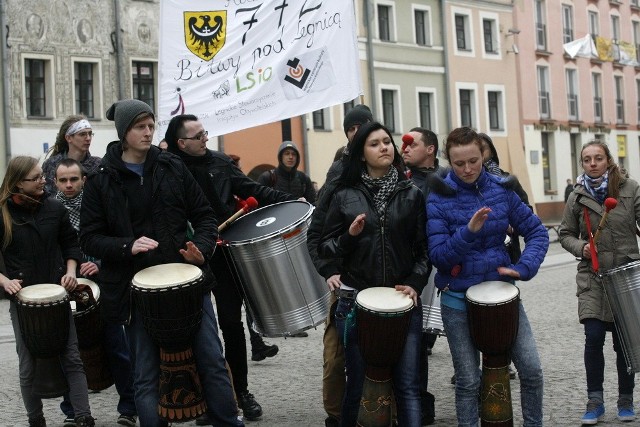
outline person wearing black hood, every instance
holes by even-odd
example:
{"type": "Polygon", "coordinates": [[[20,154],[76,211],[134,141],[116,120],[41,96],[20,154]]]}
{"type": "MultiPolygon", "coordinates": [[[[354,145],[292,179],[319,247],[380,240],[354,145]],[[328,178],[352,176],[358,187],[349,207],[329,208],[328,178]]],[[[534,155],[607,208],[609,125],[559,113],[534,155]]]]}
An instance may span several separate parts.
{"type": "MultiPolygon", "coordinates": [[[[134,366],[135,401],[141,426],[166,426],[168,421],[160,418],[158,408],[159,398],[160,350],[143,325],[143,314],[131,297],[131,281],[135,273],[147,267],[169,263],[187,263],[201,267],[206,277],[211,277],[206,264],[216,248],[217,228],[216,218],[199,185],[179,158],[151,144],[155,128],[155,116],[149,105],[141,101],[132,99],[115,102],[106,112],[107,119],[114,121],[119,140],[110,142],[98,172],[88,178],[84,191],[80,219],[80,240],[83,253],[102,260],[100,274],[101,302],[106,320],[125,324],[134,366]],[[188,223],[193,228],[193,238],[188,240],[188,223]]],[[[220,425],[241,426],[230,380],[226,369],[210,294],[211,284],[209,280],[202,294],[202,319],[192,344],[199,378],[202,385],[209,418],[220,425]]]]}
{"type": "MultiPolygon", "coordinates": [[[[255,197],[261,206],[297,199],[291,195],[265,187],[248,178],[235,164],[231,158],[222,153],[207,149],[206,142],[208,133],[195,115],[179,115],[172,118],[166,130],[165,137],[168,152],[179,156],[196,179],[210,203],[217,217],[223,222],[237,211],[234,195],[244,199],[255,197]]],[[[248,389],[248,372],[246,343],[242,318],[242,297],[234,281],[233,275],[221,251],[216,251],[209,263],[217,281],[212,291],[216,300],[219,319],[225,346],[225,356],[232,373],[234,388],[245,419],[256,420],[262,416],[262,408],[248,389]]],[[[271,350],[263,349],[268,357],[276,355],[277,346],[268,346],[271,350]]],[[[197,419],[197,425],[206,425],[207,419],[197,419]]]]}
{"type": "Polygon", "coordinates": [[[300,154],[298,149],[292,141],[284,141],[280,146],[278,150],[278,164],[277,168],[264,172],[258,177],[257,182],[262,185],[290,194],[297,198],[304,197],[307,202],[314,204],[316,200],[316,194],[310,178],[302,172],[297,170],[300,160],[300,154]]]}

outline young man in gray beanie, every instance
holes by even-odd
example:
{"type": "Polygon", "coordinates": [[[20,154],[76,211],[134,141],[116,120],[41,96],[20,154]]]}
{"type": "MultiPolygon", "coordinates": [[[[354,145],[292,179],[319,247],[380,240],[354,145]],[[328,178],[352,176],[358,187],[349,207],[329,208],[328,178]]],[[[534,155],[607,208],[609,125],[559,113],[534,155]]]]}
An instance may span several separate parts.
{"type": "MultiPolygon", "coordinates": [[[[203,269],[206,278],[211,276],[206,264],[213,254],[217,237],[217,225],[214,213],[198,184],[180,159],[152,145],[155,123],[154,113],[146,103],[136,100],[122,100],[112,105],[107,112],[107,118],[114,121],[119,139],[109,144],[99,171],[87,180],[82,202],[80,238],[83,252],[102,261],[100,283],[103,314],[110,321],[116,321],[125,325],[134,364],[135,399],[141,426],[165,426],[169,424],[158,415],[159,391],[159,347],[151,338],[143,323],[143,314],[138,306],[131,302],[131,281],[136,272],[151,266],[170,263],[186,263],[196,265],[203,269]],[[187,240],[187,223],[193,228],[193,239],[187,240]]],[[[230,380],[226,369],[210,294],[212,284],[210,280],[205,283],[202,295],[202,318],[199,329],[192,338],[192,346],[209,418],[217,425],[244,426],[238,415],[230,380]]],[[[168,403],[179,407],[179,401],[168,403]]],[[[166,395],[162,397],[171,400],[172,396],[166,395]]]]}

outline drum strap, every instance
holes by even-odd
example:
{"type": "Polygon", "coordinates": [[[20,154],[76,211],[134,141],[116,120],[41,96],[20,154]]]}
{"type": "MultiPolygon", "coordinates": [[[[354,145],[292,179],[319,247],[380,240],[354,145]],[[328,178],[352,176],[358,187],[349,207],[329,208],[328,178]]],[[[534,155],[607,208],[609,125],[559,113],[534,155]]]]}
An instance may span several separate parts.
{"type": "Polygon", "coordinates": [[[587,207],[583,207],[584,218],[585,222],[589,239],[590,251],[593,270],[597,273],[599,269],[599,265],[597,257],[597,253],[594,241],[591,225],[589,213],[587,207]]]}

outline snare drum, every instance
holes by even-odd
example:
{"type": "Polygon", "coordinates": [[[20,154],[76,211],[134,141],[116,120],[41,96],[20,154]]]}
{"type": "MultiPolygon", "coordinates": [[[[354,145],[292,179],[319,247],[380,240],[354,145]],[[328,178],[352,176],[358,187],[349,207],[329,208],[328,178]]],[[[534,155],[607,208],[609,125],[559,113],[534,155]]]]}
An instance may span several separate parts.
{"type": "Polygon", "coordinates": [[[114,384],[114,380],[109,365],[104,343],[104,338],[102,320],[100,316],[100,290],[97,284],[87,278],[77,278],[79,286],[70,295],[71,302],[76,304],[73,313],[81,359],[84,365],[88,388],[95,391],[104,390],[114,384]]]}
{"type": "Polygon", "coordinates": [[[434,268],[424,289],[420,297],[422,302],[423,316],[423,332],[431,334],[444,336],[446,335],[441,315],[441,309],[440,296],[434,282],[435,268],[434,268]]]}
{"type": "Polygon", "coordinates": [[[189,264],[174,263],[154,266],[142,270],[135,275],[132,281],[133,298],[135,306],[139,309],[146,331],[160,348],[160,397],[158,409],[160,416],[172,422],[188,421],[196,418],[206,412],[206,407],[191,345],[192,341],[200,326],[202,314],[204,276],[200,268],[189,264]]]}
{"type": "Polygon", "coordinates": [[[290,201],[270,205],[256,210],[240,218],[220,234],[229,257],[232,269],[238,278],[249,309],[253,316],[257,331],[268,337],[286,336],[317,326],[328,317],[330,293],[323,278],[315,270],[307,248],[306,235],[314,207],[305,201],[290,201]]]}
{"type": "Polygon", "coordinates": [[[511,401],[510,382],[509,376],[510,352],[517,336],[519,321],[519,289],[511,283],[496,281],[489,281],[470,287],[466,293],[466,297],[470,331],[471,337],[477,349],[483,353],[482,367],[481,413],[482,425],[513,425],[513,414],[511,401]]]}
{"type": "Polygon", "coordinates": [[[389,426],[391,422],[393,398],[392,399],[391,370],[400,358],[404,349],[414,304],[412,299],[407,295],[392,288],[384,287],[374,287],[358,292],[355,303],[356,309],[356,319],[359,350],[366,364],[365,378],[358,418],[358,425],[367,426],[389,426]]]}
{"type": "Polygon", "coordinates": [[[55,284],[38,284],[22,288],[16,295],[16,308],[23,340],[27,348],[35,359],[35,371],[32,392],[35,396],[43,398],[52,398],[60,396],[69,391],[68,383],[63,373],[59,357],[66,349],[69,337],[70,306],[68,295],[62,286],[55,284]]]}

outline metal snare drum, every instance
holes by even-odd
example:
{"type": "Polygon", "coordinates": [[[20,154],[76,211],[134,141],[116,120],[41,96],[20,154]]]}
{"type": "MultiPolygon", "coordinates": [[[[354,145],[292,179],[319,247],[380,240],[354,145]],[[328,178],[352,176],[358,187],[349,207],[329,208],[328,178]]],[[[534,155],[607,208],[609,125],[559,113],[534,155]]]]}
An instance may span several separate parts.
{"type": "Polygon", "coordinates": [[[436,269],[434,268],[428,280],[428,282],[421,294],[423,317],[423,332],[437,335],[446,336],[441,315],[441,310],[440,295],[438,294],[438,290],[435,286],[434,280],[436,269]]]}

